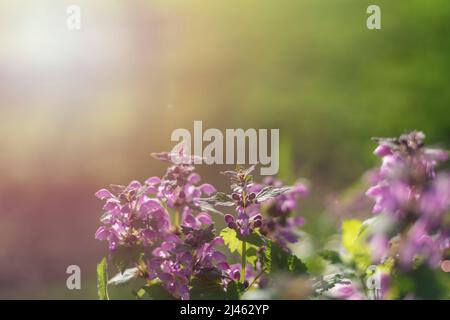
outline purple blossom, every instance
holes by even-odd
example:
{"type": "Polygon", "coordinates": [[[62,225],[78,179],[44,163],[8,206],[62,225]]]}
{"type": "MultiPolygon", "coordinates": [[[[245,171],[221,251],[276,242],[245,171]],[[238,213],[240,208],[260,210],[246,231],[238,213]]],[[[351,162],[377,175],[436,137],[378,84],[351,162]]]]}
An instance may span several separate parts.
{"type": "Polygon", "coordinates": [[[203,273],[215,274],[225,284],[229,279],[230,267],[224,254],[220,252],[217,248],[223,244],[223,239],[216,236],[212,218],[205,212],[201,211],[197,201],[205,195],[209,196],[217,191],[211,184],[200,184],[201,178],[194,170],[194,158],[185,154],[181,151],[174,153],[160,153],[152,155],[157,159],[167,161],[171,163],[163,177],[152,177],[146,180],[144,185],[134,180],[127,186],[113,186],[109,189],[101,189],[95,195],[106,202],[103,208],[105,212],[101,219],[102,226],[97,230],[95,237],[100,240],[108,240],[110,251],[114,252],[119,246],[126,247],[141,245],[145,248],[138,261],[134,261],[134,265],[145,266],[141,275],[149,280],[158,280],[164,288],[176,298],[189,300],[191,281],[203,273]],[[166,208],[174,210],[176,215],[180,218],[176,226],[172,225],[169,213],[166,208]]]}
{"type": "Polygon", "coordinates": [[[253,170],[254,166],[247,169],[239,169],[236,171],[228,171],[223,173],[231,178],[231,188],[233,192],[231,198],[235,205],[236,216],[227,213],[224,217],[228,227],[237,230],[243,236],[249,235],[254,229],[259,228],[262,234],[271,238],[283,247],[287,249],[287,243],[295,243],[298,239],[296,229],[304,224],[304,219],[301,217],[291,217],[292,212],[297,209],[298,198],[307,195],[308,191],[305,185],[301,183],[297,183],[292,187],[283,192],[277,196],[264,198],[264,201],[259,201],[258,196],[263,189],[269,187],[275,189],[282,189],[285,185],[279,180],[269,177],[264,180],[264,184],[255,184],[250,174],[253,170]],[[268,213],[263,216],[263,211],[268,213]]]}
{"type": "Polygon", "coordinates": [[[164,209],[159,200],[149,198],[146,191],[148,186],[133,180],[127,187],[117,185],[111,186],[111,190],[103,189],[99,190],[95,195],[106,202],[102,209],[106,211],[101,218],[102,225],[97,230],[95,236],[97,240],[107,240],[109,243],[109,249],[113,251],[119,246],[129,246],[140,243],[144,245],[152,244],[158,237],[165,234],[170,228],[170,218],[166,210],[164,209]]]}
{"type": "MultiPolygon", "coordinates": [[[[302,183],[298,182],[288,191],[268,201],[267,208],[268,217],[262,220],[261,233],[269,237],[281,246],[287,250],[287,243],[296,243],[298,239],[297,229],[303,226],[305,222],[303,217],[297,216],[291,216],[293,212],[297,209],[299,198],[308,195],[308,188],[302,183]]],[[[272,177],[268,177],[263,181],[267,185],[277,187],[282,187],[284,184],[279,180],[275,179],[272,177]]]]}
{"type": "Polygon", "coordinates": [[[231,178],[231,191],[232,189],[231,199],[234,203],[236,212],[236,217],[230,214],[226,214],[224,217],[228,227],[236,230],[243,236],[247,236],[255,229],[261,226],[262,215],[259,212],[259,206],[256,201],[255,185],[252,180],[251,172],[254,170],[255,166],[252,166],[247,169],[240,168],[236,171],[227,171],[222,173],[231,178]]]}
{"type": "MultiPolygon", "coordinates": [[[[443,251],[448,247],[450,231],[449,222],[443,218],[450,211],[450,177],[448,173],[436,174],[436,166],[441,161],[447,160],[448,156],[444,150],[427,148],[424,144],[425,135],[421,132],[414,131],[394,139],[377,139],[379,144],[374,153],[382,158],[382,164],[374,178],[374,185],[365,193],[376,201],[372,211],[377,214],[385,214],[392,217],[398,231],[398,249],[394,255],[404,269],[408,269],[414,266],[417,262],[424,261],[432,267],[437,267],[441,260],[443,251]]],[[[379,260],[388,255],[391,246],[386,243],[394,241],[391,234],[390,240],[385,233],[373,236],[371,243],[374,260],[379,260]]]]}
{"type": "Polygon", "coordinates": [[[161,245],[153,250],[152,257],[147,261],[148,271],[148,276],[149,280],[158,279],[161,281],[163,287],[175,297],[185,300],[190,298],[189,291],[189,285],[192,279],[204,272],[214,273],[218,276],[224,278],[229,274],[230,267],[226,261],[226,256],[216,248],[224,243],[222,237],[215,237],[213,226],[210,225],[205,228],[200,228],[196,229],[188,227],[182,227],[183,232],[181,236],[169,235],[161,245]]]}
{"type": "Polygon", "coordinates": [[[173,155],[169,153],[157,153],[151,155],[157,159],[172,162],[172,165],[168,167],[165,174],[161,180],[155,177],[147,180],[150,186],[150,191],[163,201],[167,203],[168,207],[183,211],[185,207],[193,208],[198,207],[197,200],[204,196],[208,196],[216,192],[216,189],[210,184],[200,184],[201,179],[200,175],[194,172],[195,168],[193,165],[195,159],[191,156],[183,155],[179,153],[175,153],[184,161],[173,161],[173,155]]]}
{"type": "MultiPolygon", "coordinates": [[[[240,281],[241,277],[241,264],[233,264],[228,267],[227,271],[226,271],[230,279],[236,281],[240,281]]],[[[254,269],[252,265],[247,264],[245,270],[245,277],[244,286],[248,286],[250,282],[254,280],[257,275],[257,271],[255,270],[254,269]]]]}

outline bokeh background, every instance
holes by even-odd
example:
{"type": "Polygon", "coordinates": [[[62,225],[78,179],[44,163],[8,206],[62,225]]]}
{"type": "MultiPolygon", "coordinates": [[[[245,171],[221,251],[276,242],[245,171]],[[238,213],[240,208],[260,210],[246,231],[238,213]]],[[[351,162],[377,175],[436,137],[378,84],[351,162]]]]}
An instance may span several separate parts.
{"type": "MultiPolygon", "coordinates": [[[[176,128],[192,128],[193,120],[203,120],[204,127],[227,128],[281,128],[281,176],[290,181],[306,176],[311,185],[311,196],[302,203],[302,212],[307,218],[307,230],[320,242],[337,230],[337,218],[326,209],[337,196],[359,181],[361,175],[378,161],[371,153],[374,146],[371,136],[394,136],[412,128],[426,131],[428,141],[450,148],[450,2],[446,0],[372,1],[359,0],[195,1],[188,0],[132,1],[102,0],[91,1],[21,0],[0,0],[0,298],[96,298],[95,266],[106,251],[106,244],[93,240],[103,204],[92,196],[96,190],[111,183],[121,184],[163,173],[164,165],[152,159],[149,153],[171,149],[170,134],[176,128]],[[82,291],[66,290],[66,266],[78,264],[82,272],[82,291]],[[81,6],[81,31],[69,31],[66,27],[66,9],[71,3],[81,6]],[[382,11],[382,29],[373,31],[366,29],[368,4],[378,4],[382,11]]],[[[225,187],[224,178],[217,173],[218,168],[200,166],[200,172],[220,189],[225,187]]]]}

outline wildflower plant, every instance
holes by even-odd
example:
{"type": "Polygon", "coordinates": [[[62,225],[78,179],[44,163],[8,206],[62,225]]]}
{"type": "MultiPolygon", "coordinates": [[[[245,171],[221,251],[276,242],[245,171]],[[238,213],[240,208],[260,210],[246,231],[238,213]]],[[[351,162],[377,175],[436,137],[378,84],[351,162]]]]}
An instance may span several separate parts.
{"type": "Polygon", "coordinates": [[[330,251],[321,252],[324,258],[340,266],[341,275],[345,274],[350,282],[338,285],[328,292],[333,298],[350,299],[367,299],[440,298],[445,297],[450,289],[450,284],[440,266],[443,261],[449,258],[450,240],[450,174],[437,171],[438,164],[448,159],[448,154],[443,150],[424,146],[425,134],[419,131],[402,134],[399,138],[374,138],[378,145],[373,153],[382,159],[381,166],[370,173],[371,185],[365,194],[374,201],[373,211],[374,217],[364,221],[354,220],[344,221],[342,227],[342,238],[343,254],[330,251]],[[377,282],[372,285],[366,282],[373,279],[377,282]]]}
{"type": "Polygon", "coordinates": [[[211,184],[201,182],[201,177],[195,170],[196,158],[186,154],[183,148],[171,153],[164,152],[153,154],[154,158],[168,163],[168,167],[163,177],[152,177],[143,182],[133,181],[125,186],[113,185],[96,193],[97,197],[105,202],[95,238],[107,242],[109,253],[97,267],[99,298],[109,299],[108,287],[132,282],[138,286],[134,293],[139,298],[164,299],[238,299],[255,295],[270,299],[284,297],[286,292],[291,292],[294,284],[299,287],[294,297],[321,299],[380,299],[447,298],[450,291],[450,282],[442,266],[450,257],[450,173],[438,170],[438,165],[448,159],[448,154],[443,150],[426,146],[424,133],[414,130],[397,138],[374,138],[378,145],[373,153],[381,159],[381,166],[369,172],[370,184],[364,192],[373,205],[368,220],[348,219],[341,222],[340,244],[335,242],[306,256],[309,268],[291,249],[296,245],[302,246],[299,229],[305,222],[303,217],[297,215],[299,199],[308,195],[308,188],[302,181],[288,187],[275,177],[270,176],[257,183],[253,176],[255,165],[222,172],[229,182],[229,190],[221,193],[211,184]],[[109,280],[109,265],[114,265],[118,273],[109,280]]]}
{"type": "MultiPolygon", "coordinates": [[[[195,157],[187,155],[182,147],[178,152],[152,154],[154,158],[170,163],[163,177],[151,177],[143,183],[134,181],[126,186],[113,185],[96,193],[97,197],[105,202],[100,226],[95,235],[96,239],[108,242],[109,254],[98,266],[99,298],[108,299],[107,285],[118,285],[139,281],[139,287],[135,293],[138,298],[148,297],[153,298],[198,299],[211,298],[236,299],[248,289],[259,286],[262,275],[268,275],[279,269],[300,273],[307,272],[304,264],[287,250],[276,243],[276,237],[267,237],[269,232],[261,232],[261,227],[270,224],[262,214],[262,204],[268,202],[287,208],[294,207],[292,193],[296,191],[290,187],[268,185],[262,186],[254,183],[251,174],[255,166],[224,172],[230,179],[231,194],[218,192],[211,184],[201,183],[201,178],[194,168],[195,157]],[[218,233],[211,215],[216,214],[228,226],[218,233]],[[108,263],[116,266],[118,273],[108,281],[108,263]],[[225,246],[233,253],[238,252],[241,257],[237,262],[225,246]],[[232,209],[230,213],[222,213],[222,208],[232,209]]],[[[292,228],[295,224],[283,224],[283,228],[292,228]]],[[[274,225],[271,230],[279,229],[274,225]]]]}

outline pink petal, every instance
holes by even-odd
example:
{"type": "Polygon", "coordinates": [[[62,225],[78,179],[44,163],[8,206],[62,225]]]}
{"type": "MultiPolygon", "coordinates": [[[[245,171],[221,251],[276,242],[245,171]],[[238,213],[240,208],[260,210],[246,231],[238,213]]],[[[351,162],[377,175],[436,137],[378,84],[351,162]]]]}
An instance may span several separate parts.
{"type": "Polygon", "coordinates": [[[222,253],[218,251],[216,251],[212,254],[212,258],[219,262],[223,262],[226,261],[226,256],[222,253]]]}
{"type": "Polygon", "coordinates": [[[210,195],[216,192],[216,189],[210,184],[205,183],[200,186],[200,190],[204,193],[208,195],[210,195]]]}
{"type": "Polygon", "coordinates": [[[130,183],[127,188],[130,189],[137,189],[141,187],[141,183],[138,181],[134,181],[130,182],[130,183]]]}
{"type": "Polygon", "coordinates": [[[384,145],[380,145],[374,150],[374,154],[380,157],[385,157],[383,156],[389,155],[391,154],[391,150],[388,146],[384,145]]]}
{"type": "Polygon", "coordinates": [[[105,189],[99,189],[95,194],[96,197],[100,199],[104,199],[114,197],[112,193],[109,190],[105,189]]]}
{"type": "Polygon", "coordinates": [[[160,177],[154,176],[149,178],[145,181],[146,184],[151,185],[155,185],[160,183],[161,181],[160,177]]]}
{"type": "Polygon", "coordinates": [[[193,173],[189,175],[188,179],[187,179],[189,183],[194,184],[200,183],[201,179],[200,175],[196,173],[193,173]]]}
{"type": "Polygon", "coordinates": [[[201,213],[197,215],[197,218],[202,224],[209,225],[213,223],[213,221],[210,215],[206,213],[201,213]]]}
{"type": "Polygon", "coordinates": [[[99,240],[106,240],[110,233],[110,231],[103,226],[102,226],[98,228],[95,234],[95,238],[99,240]]]}

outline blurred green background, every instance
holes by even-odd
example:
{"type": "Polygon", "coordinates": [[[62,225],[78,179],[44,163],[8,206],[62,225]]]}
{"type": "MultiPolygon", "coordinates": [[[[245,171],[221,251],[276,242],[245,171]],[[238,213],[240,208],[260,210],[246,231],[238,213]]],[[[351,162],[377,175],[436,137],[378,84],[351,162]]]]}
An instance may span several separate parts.
{"type": "MultiPolygon", "coordinates": [[[[193,120],[202,120],[205,128],[280,128],[282,163],[280,174],[290,182],[301,176],[311,182],[311,196],[302,202],[302,212],[307,218],[307,230],[321,243],[337,230],[337,217],[325,212],[330,202],[378,161],[372,154],[371,136],[394,136],[411,129],[424,130],[428,142],[450,147],[450,122],[448,114],[450,102],[450,2],[446,0],[374,1],[355,0],[241,1],[119,1],[115,0],[77,1],[81,9],[81,31],[69,31],[66,27],[66,9],[72,1],[41,0],[37,1],[1,0],[0,5],[0,279],[0,298],[95,298],[95,265],[106,251],[106,245],[93,240],[102,204],[92,196],[96,190],[111,183],[124,184],[133,179],[143,180],[152,175],[162,174],[165,166],[149,158],[151,152],[171,149],[170,134],[176,128],[192,129],[193,120]],[[80,265],[82,272],[82,291],[66,290],[66,267],[71,264],[80,265]],[[382,30],[368,30],[366,26],[368,4],[379,4],[382,14],[382,30]]],[[[198,169],[208,181],[223,190],[225,179],[218,174],[219,168],[202,166],[198,169]]]]}

